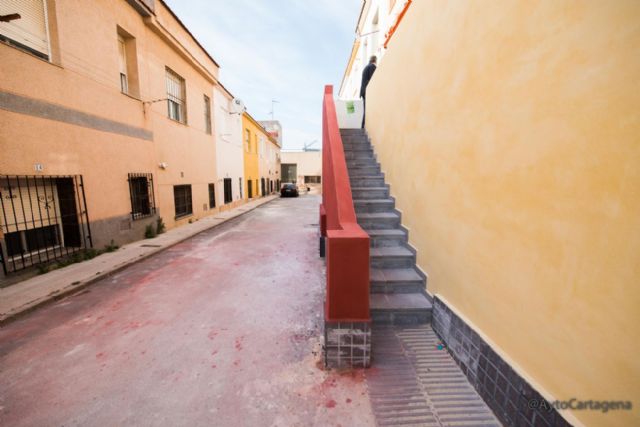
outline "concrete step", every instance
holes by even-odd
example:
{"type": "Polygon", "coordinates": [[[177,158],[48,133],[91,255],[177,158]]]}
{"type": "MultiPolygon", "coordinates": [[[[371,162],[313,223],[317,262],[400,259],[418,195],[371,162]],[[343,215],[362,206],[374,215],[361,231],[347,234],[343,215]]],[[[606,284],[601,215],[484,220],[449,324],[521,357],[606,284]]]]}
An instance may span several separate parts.
{"type": "Polygon", "coordinates": [[[380,199],[354,199],[354,207],[356,212],[367,213],[384,212],[388,212],[393,211],[395,205],[395,201],[390,198],[384,198],[380,199]]]}
{"type": "Polygon", "coordinates": [[[351,184],[352,196],[353,199],[381,199],[389,197],[389,191],[387,186],[374,187],[358,187],[351,184]]]}
{"type": "Polygon", "coordinates": [[[383,174],[377,174],[379,175],[359,176],[350,177],[350,182],[352,187],[381,187],[385,185],[385,180],[383,174]]]}
{"type": "Polygon", "coordinates": [[[366,176],[382,174],[378,165],[377,164],[373,166],[353,166],[348,168],[349,177],[366,176]]]}
{"type": "Polygon", "coordinates": [[[369,166],[376,166],[379,164],[375,156],[365,157],[360,156],[356,157],[349,156],[348,158],[345,154],[345,158],[348,167],[369,166]]]}
{"type": "Polygon", "coordinates": [[[371,293],[418,293],[424,290],[426,286],[426,282],[413,267],[408,268],[391,269],[377,268],[371,268],[370,273],[370,284],[371,293]]]}
{"type": "Polygon", "coordinates": [[[386,246],[382,247],[376,247],[370,248],[370,266],[376,268],[409,268],[414,266],[415,260],[415,256],[413,252],[406,247],[402,246],[386,246]]]}
{"type": "Polygon", "coordinates": [[[361,128],[340,128],[339,130],[341,135],[366,135],[366,130],[361,128]]]}
{"type": "Polygon", "coordinates": [[[386,213],[357,213],[357,220],[360,226],[366,230],[381,229],[389,229],[398,228],[400,225],[400,215],[394,212],[388,212],[386,213]]]}
{"type": "Polygon", "coordinates": [[[376,247],[397,246],[402,245],[406,243],[408,239],[407,233],[401,228],[395,229],[376,229],[368,230],[367,232],[370,238],[370,243],[371,247],[376,247]]]}
{"type": "Polygon", "coordinates": [[[375,156],[372,150],[370,148],[369,150],[351,151],[344,151],[345,159],[350,160],[375,160],[375,156]]]}
{"type": "Polygon", "coordinates": [[[386,324],[401,325],[414,325],[430,323],[431,319],[432,308],[431,304],[424,294],[417,292],[413,293],[392,293],[388,294],[378,293],[374,293],[370,295],[370,308],[372,320],[374,324],[382,325],[386,324]]]}
{"type": "Polygon", "coordinates": [[[345,152],[350,151],[360,151],[373,153],[373,149],[372,148],[369,144],[361,143],[343,143],[343,148],[345,152]]]}

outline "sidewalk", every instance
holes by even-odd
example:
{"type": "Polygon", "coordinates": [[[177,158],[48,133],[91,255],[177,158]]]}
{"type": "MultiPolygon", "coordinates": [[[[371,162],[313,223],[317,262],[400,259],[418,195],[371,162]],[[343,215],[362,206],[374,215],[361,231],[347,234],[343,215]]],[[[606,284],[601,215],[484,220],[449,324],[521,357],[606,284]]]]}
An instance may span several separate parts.
{"type": "Polygon", "coordinates": [[[111,253],[105,253],[93,259],[75,264],[41,275],[37,276],[7,287],[0,289],[0,325],[3,325],[15,317],[42,305],[77,291],[100,279],[161,251],[206,230],[219,225],[239,216],[275,199],[278,195],[273,195],[251,201],[238,207],[203,218],[191,224],[187,224],[170,230],[152,239],[145,239],[128,244],[111,253]]]}

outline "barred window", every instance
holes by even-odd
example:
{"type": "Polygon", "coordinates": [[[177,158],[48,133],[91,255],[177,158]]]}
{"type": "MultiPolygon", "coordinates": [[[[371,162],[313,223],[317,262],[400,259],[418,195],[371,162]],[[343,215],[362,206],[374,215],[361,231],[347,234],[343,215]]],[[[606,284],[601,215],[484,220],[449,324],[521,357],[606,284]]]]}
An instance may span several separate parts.
{"type": "Polygon", "coordinates": [[[182,123],[186,123],[186,101],[185,80],[180,76],[167,67],[166,69],[166,80],[168,112],[168,117],[182,123]]]}
{"type": "Polygon", "coordinates": [[[319,176],[304,176],[304,182],[307,183],[320,184],[321,182],[321,177],[319,176]]]}
{"type": "Polygon", "coordinates": [[[152,174],[130,173],[128,177],[132,210],[132,218],[135,220],[155,214],[154,194],[153,185],[153,179],[152,174]]]}
{"type": "Polygon", "coordinates": [[[175,215],[176,218],[187,216],[192,214],[192,198],[191,185],[178,185],[174,187],[174,193],[175,215]]]}

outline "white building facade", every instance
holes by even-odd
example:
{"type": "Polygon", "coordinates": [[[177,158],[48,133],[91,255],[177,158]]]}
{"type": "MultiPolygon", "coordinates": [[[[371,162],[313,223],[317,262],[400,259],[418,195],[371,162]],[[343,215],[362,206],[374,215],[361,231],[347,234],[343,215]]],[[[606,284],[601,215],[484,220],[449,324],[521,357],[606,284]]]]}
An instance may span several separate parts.
{"type": "Polygon", "coordinates": [[[243,199],[242,190],[244,179],[243,147],[242,140],[242,111],[237,111],[239,107],[235,104],[233,95],[223,86],[219,84],[214,87],[213,99],[216,143],[216,162],[218,178],[216,188],[216,203],[222,210],[241,204],[243,199]]]}
{"type": "Polygon", "coordinates": [[[385,54],[385,43],[389,40],[406,10],[411,5],[411,0],[363,0],[360,16],[356,28],[356,37],[340,88],[339,98],[351,100],[359,99],[362,71],[369,62],[371,56],[376,55],[379,65],[385,54]]]}

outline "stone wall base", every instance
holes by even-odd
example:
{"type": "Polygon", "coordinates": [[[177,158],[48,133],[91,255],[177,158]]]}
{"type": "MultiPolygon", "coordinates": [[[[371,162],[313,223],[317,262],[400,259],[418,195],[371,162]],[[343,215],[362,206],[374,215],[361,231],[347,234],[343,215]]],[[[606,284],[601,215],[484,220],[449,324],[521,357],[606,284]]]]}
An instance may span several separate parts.
{"type": "Polygon", "coordinates": [[[555,426],[562,427],[570,425],[540,394],[503,359],[467,324],[448,307],[443,301],[434,297],[432,327],[445,344],[448,350],[476,390],[501,422],[507,426],[555,426]]]}
{"type": "Polygon", "coordinates": [[[324,352],[325,366],[329,368],[366,368],[370,366],[371,356],[371,324],[368,322],[331,322],[325,321],[325,339],[324,352]]]}

